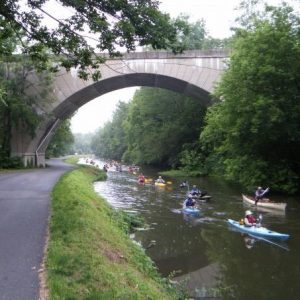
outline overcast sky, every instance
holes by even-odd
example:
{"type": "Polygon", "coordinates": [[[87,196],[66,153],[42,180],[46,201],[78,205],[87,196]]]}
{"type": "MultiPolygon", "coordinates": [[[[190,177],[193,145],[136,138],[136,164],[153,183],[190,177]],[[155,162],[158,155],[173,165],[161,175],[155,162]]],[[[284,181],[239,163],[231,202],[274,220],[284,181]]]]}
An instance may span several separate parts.
{"type": "MultiPolygon", "coordinates": [[[[190,21],[194,22],[200,19],[205,19],[206,27],[209,35],[215,38],[222,38],[229,37],[231,34],[230,27],[234,26],[234,21],[238,15],[236,9],[240,2],[240,0],[160,0],[160,9],[165,12],[169,13],[173,18],[177,17],[180,13],[188,14],[190,17],[190,21]]],[[[125,101],[129,101],[132,97],[136,88],[129,88],[112,92],[102,96],[92,101],[80,108],[75,116],[71,119],[71,128],[74,133],[82,132],[83,133],[93,132],[100,127],[106,122],[111,119],[116,104],[120,100],[125,101]]],[[[297,0],[290,0],[286,2],[297,3],[297,0]]],[[[268,2],[279,2],[279,0],[268,0],[268,2]]]]}

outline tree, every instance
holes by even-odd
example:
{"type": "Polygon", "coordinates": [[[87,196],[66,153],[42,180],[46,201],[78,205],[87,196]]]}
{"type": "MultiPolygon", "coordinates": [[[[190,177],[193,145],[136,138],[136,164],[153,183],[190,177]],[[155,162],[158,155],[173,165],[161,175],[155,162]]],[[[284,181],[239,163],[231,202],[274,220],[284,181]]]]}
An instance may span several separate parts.
{"type": "Polygon", "coordinates": [[[74,137],[71,131],[70,126],[70,119],[66,119],[61,123],[59,127],[55,132],[54,136],[51,141],[46,151],[46,157],[57,157],[69,154],[71,154],[72,150],[72,146],[74,142],[74,137]]]}
{"type": "Polygon", "coordinates": [[[120,101],[113,115],[112,121],[108,122],[101,128],[98,131],[93,138],[92,142],[91,147],[94,153],[98,156],[103,158],[107,158],[117,160],[121,160],[122,156],[127,148],[127,144],[125,140],[125,135],[124,128],[123,124],[127,116],[129,104],[124,102],[120,101]]]}
{"type": "Polygon", "coordinates": [[[295,15],[292,8],[284,4],[280,7],[266,7],[264,14],[251,15],[245,28],[236,29],[236,36],[228,70],[224,75],[216,91],[216,96],[223,100],[217,107],[213,108],[207,118],[207,124],[200,137],[200,142],[202,149],[208,149],[210,153],[207,159],[211,164],[211,170],[245,186],[251,189],[258,185],[271,185],[273,190],[278,190],[292,193],[299,189],[300,161],[298,153],[300,148],[300,128],[299,124],[300,112],[299,98],[300,92],[299,82],[300,78],[300,21],[299,16],[295,15]]]}
{"type": "Polygon", "coordinates": [[[18,52],[20,45],[20,38],[23,36],[21,31],[14,31],[10,25],[6,22],[3,17],[0,17],[0,72],[0,162],[0,166],[10,167],[11,138],[12,130],[21,128],[33,137],[37,125],[45,114],[44,109],[44,103],[53,101],[48,97],[52,79],[50,74],[46,72],[42,72],[38,73],[40,86],[35,91],[33,95],[29,93],[32,83],[30,79],[35,71],[36,64],[30,59],[21,54],[12,55],[18,52]]]}
{"type": "Polygon", "coordinates": [[[20,57],[14,62],[0,62],[0,87],[1,91],[0,106],[0,166],[2,165],[1,161],[4,161],[7,168],[10,164],[6,162],[10,156],[11,146],[11,136],[13,128],[22,128],[22,130],[26,131],[33,137],[37,125],[40,121],[44,113],[43,110],[43,103],[46,101],[51,101],[47,95],[51,80],[50,74],[40,74],[40,86],[35,95],[29,95],[25,92],[32,83],[28,79],[33,70],[33,64],[29,61],[20,57]]]}
{"type": "Polygon", "coordinates": [[[74,139],[73,151],[74,153],[83,154],[90,154],[92,153],[91,146],[92,139],[94,135],[93,133],[75,133],[74,135],[73,133],[74,139]]]}
{"type": "MultiPolygon", "coordinates": [[[[5,26],[9,24],[10,30],[5,31],[7,39],[15,37],[15,33],[22,43],[21,51],[33,59],[41,69],[46,69],[56,70],[58,66],[65,67],[68,71],[71,67],[78,68],[80,78],[88,79],[90,66],[93,70],[92,78],[97,81],[101,75],[97,70],[100,64],[105,61],[105,56],[94,53],[107,51],[109,56],[120,56],[120,49],[133,52],[137,45],[151,45],[154,49],[171,47],[176,38],[176,28],[170,22],[170,17],[166,14],[161,13],[158,9],[159,2],[155,0],[143,0],[121,1],[117,0],[85,1],[71,1],[65,0],[55,1],[60,10],[66,10],[66,19],[57,19],[54,14],[49,13],[46,7],[48,0],[27,0],[25,4],[20,0],[4,0],[0,6],[0,15],[5,26]],[[47,18],[57,23],[53,29],[45,25],[47,18]],[[48,65],[54,55],[58,65],[48,65]],[[23,37],[18,35],[19,31],[23,32],[23,37]]],[[[5,48],[7,52],[11,52],[9,48],[5,48]]]]}
{"type": "Polygon", "coordinates": [[[148,88],[142,88],[136,92],[129,108],[128,116],[124,124],[128,148],[123,156],[123,160],[139,163],[166,166],[177,166],[179,163],[179,154],[182,150],[183,145],[189,143],[193,143],[197,138],[202,126],[203,118],[205,112],[205,108],[201,106],[198,99],[190,98],[167,90],[148,88]]]}
{"type": "Polygon", "coordinates": [[[190,22],[188,15],[184,14],[180,14],[179,16],[172,21],[174,25],[177,29],[177,37],[176,41],[172,46],[178,49],[185,50],[183,49],[194,50],[228,49],[231,47],[231,38],[219,39],[209,36],[206,27],[205,20],[203,19],[198,20],[195,22],[190,22]]]}

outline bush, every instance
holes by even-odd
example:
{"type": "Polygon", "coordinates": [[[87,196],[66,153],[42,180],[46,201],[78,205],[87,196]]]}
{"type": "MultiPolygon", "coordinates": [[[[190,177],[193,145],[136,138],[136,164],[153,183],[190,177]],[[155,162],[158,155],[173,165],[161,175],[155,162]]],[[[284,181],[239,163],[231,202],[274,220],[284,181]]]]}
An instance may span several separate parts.
{"type": "Polygon", "coordinates": [[[1,157],[0,155],[0,168],[7,169],[16,169],[23,168],[23,164],[21,158],[19,157],[1,157]]]}

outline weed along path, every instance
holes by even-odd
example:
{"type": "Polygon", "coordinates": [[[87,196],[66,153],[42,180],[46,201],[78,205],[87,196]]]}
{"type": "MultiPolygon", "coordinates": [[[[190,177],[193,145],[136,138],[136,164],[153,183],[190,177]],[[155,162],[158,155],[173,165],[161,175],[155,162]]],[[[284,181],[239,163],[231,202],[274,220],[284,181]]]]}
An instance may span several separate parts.
{"type": "Polygon", "coordinates": [[[35,170],[4,173],[0,174],[0,269],[0,300],[30,300],[39,299],[39,270],[43,257],[43,252],[45,243],[50,203],[50,194],[55,184],[61,175],[73,166],[64,163],[60,160],[49,160],[49,168],[35,170]]]}

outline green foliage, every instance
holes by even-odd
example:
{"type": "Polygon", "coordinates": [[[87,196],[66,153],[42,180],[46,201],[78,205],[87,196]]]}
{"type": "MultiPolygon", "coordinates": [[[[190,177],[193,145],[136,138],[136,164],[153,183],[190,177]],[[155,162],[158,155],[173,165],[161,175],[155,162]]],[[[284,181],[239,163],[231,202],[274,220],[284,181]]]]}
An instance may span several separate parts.
{"type": "MultiPolygon", "coordinates": [[[[240,183],[249,189],[259,185],[269,185],[272,189],[292,193],[299,190],[300,160],[298,155],[300,147],[300,129],[299,125],[300,111],[299,98],[300,62],[298,58],[300,54],[300,18],[295,15],[290,7],[284,5],[280,7],[266,7],[264,14],[250,14],[246,28],[237,30],[229,66],[216,91],[216,97],[223,100],[209,110],[206,119],[206,125],[200,136],[199,149],[200,167],[204,165],[211,173],[222,175],[226,178],[240,183]]],[[[190,157],[196,154],[191,152],[190,157]]],[[[192,164],[187,161],[188,166],[192,164]]]]}
{"type": "Polygon", "coordinates": [[[181,13],[178,17],[173,20],[175,27],[178,28],[177,33],[177,39],[173,46],[175,48],[177,48],[178,52],[182,52],[185,49],[194,50],[198,50],[225,49],[230,49],[232,39],[230,38],[220,39],[214,38],[208,35],[206,28],[205,20],[202,19],[195,22],[190,22],[189,16],[181,13]]]}
{"type": "Polygon", "coordinates": [[[19,169],[23,167],[22,161],[21,158],[17,157],[8,157],[0,152],[0,170],[1,168],[6,169],[19,169]]]}
{"type": "Polygon", "coordinates": [[[188,143],[192,142],[196,139],[203,124],[203,117],[205,113],[205,108],[201,106],[199,100],[183,96],[173,92],[161,89],[145,88],[141,88],[135,95],[130,106],[128,116],[125,123],[126,140],[128,144],[128,148],[123,157],[124,160],[140,164],[147,164],[171,166],[175,166],[179,164],[178,156],[182,149],[182,145],[188,143]]]}
{"type": "Polygon", "coordinates": [[[74,137],[73,152],[79,154],[88,154],[92,153],[91,146],[92,139],[94,135],[95,134],[89,133],[84,133],[86,134],[80,133],[74,133],[73,135],[74,137]]]}
{"type": "Polygon", "coordinates": [[[127,116],[129,104],[123,102],[119,102],[115,111],[111,122],[107,122],[95,135],[93,138],[91,147],[94,153],[100,157],[113,159],[117,160],[121,160],[123,153],[127,150],[127,145],[125,139],[125,134],[123,124],[127,116]]]}
{"type": "MultiPolygon", "coordinates": [[[[52,80],[50,75],[44,72],[38,73],[39,83],[38,88],[34,88],[34,94],[31,87],[36,79],[32,74],[40,69],[35,62],[32,61],[28,55],[21,55],[23,54],[14,55],[14,53],[19,53],[26,42],[23,40],[24,34],[19,28],[16,28],[0,15],[0,95],[0,161],[9,161],[11,149],[11,138],[12,132],[16,131],[28,133],[33,137],[37,126],[44,114],[44,104],[51,102],[48,95],[52,80]]],[[[19,164],[12,163],[11,166],[19,164]]]]}
{"type": "Polygon", "coordinates": [[[38,93],[34,96],[27,95],[24,90],[31,84],[27,77],[32,70],[32,66],[29,62],[20,60],[20,61],[13,63],[6,63],[4,62],[0,63],[0,84],[2,92],[0,104],[0,151],[1,159],[7,160],[10,156],[11,146],[11,137],[13,129],[29,133],[33,138],[36,127],[41,119],[41,117],[36,111],[42,112],[43,102],[47,100],[47,90],[49,82],[49,78],[46,76],[40,75],[41,81],[41,87],[40,94],[38,93]]]}
{"type": "Polygon", "coordinates": [[[203,117],[205,113],[205,108],[201,107],[199,100],[186,97],[176,93],[161,89],[145,88],[141,88],[134,96],[133,100],[127,104],[120,102],[111,122],[109,122],[102,128],[98,132],[93,139],[92,146],[93,152],[100,157],[125,161],[140,164],[148,164],[168,166],[175,166],[179,164],[179,154],[182,150],[182,145],[192,142],[197,138],[203,123],[203,117]]]}
{"type": "Polygon", "coordinates": [[[69,154],[71,154],[74,141],[74,138],[70,128],[70,119],[67,119],[62,122],[59,126],[54,135],[46,151],[46,157],[57,157],[69,154]]]}
{"type": "MultiPolygon", "coordinates": [[[[105,61],[105,55],[98,55],[94,54],[107,51],[111,57],[120,56],[119,48],[129,51],[135,50],[136,46],[150,45],[155,49],[172,47],[176,39],[177,28],[171,24],[169,15],[161,13],[158,8],[159,2],[155,0],[145,0],[123,1],[116,0],[104,1],[52,1],[57,10],[66,11],[66,19],[58,18],[46,6],[50,0],[36,1],[7,0],[0,5],[0,16],[5,28],[9,24],[12,29],[3,32],[0,36],[7,40],[15,36],[15,32],[22,30],[23,34],[21,52],[27,54],[36,64],[36,68],[42,70],[46,69],[56,71],[60,65],[68,70],[72,67],[76,67],[80,77],[86,80],[91,76],[93,80],[99,80],[101,75],[98,70],[91,75],[89,69],[98,69],[99,65],[105,61]],[[57,64],[55,68],[49,64],[53,55],[57,58],[57,64]],[[50,19],[55,25],[47,27],[44,22],[46,18],[50,19]]],[[[0,51],[8,55],[12,53],[9,42],[4,47],[0,47],[0,51]]]]}
{"type": "Polygon", "coordinates": [[[113,211],[111,215],[112,218],[121,229],[128,234],[134,231],[134,229],[138,228],[139,227],[145,226],[145,220],[140,216],[136,214],[130,213],[123,211],[113,211]]]}

